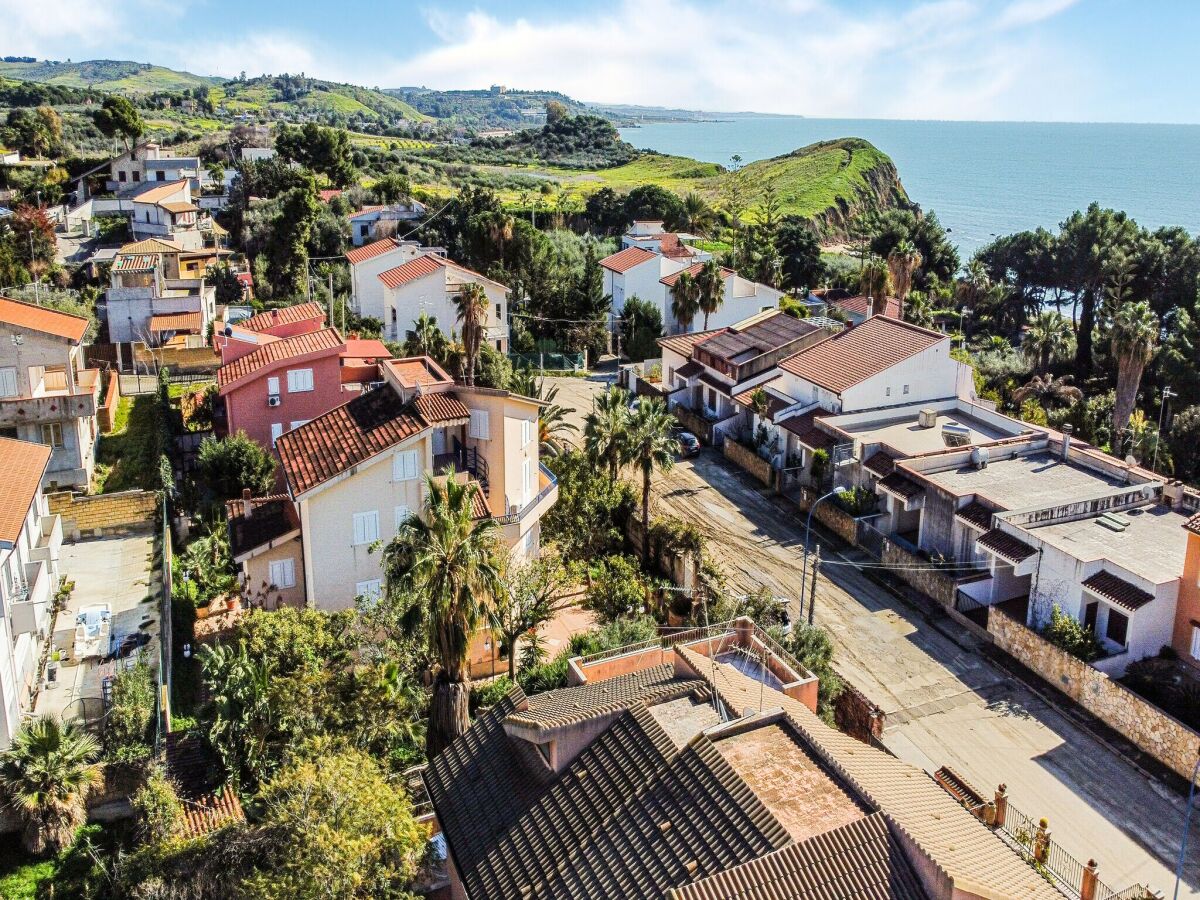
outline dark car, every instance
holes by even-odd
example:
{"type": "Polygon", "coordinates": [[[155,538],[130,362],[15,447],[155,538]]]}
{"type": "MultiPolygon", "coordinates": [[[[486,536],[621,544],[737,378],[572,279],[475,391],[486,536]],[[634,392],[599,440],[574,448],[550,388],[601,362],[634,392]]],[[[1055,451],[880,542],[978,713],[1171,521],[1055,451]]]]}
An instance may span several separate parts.
{"type": "Polygon", "coordinates": [[[700,450],[700,443],[697,437],[689,431],[680,431],[675,435],[680,447],[680,458],[690,458],[698,455],[700,450]]]}

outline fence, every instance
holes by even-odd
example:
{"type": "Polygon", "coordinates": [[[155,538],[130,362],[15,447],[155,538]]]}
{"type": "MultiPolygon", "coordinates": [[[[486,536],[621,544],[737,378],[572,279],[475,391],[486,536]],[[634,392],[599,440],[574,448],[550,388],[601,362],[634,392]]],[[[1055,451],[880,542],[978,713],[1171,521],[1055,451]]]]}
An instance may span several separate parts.
{"type": "Polygon", "coordinates": [[[581,370],[586,368],[586,357],[584,353],[564,353],[548,351],[544,352],[522,353],[510,352],[508,356],[514,368],[529,367],[540,371],[551,370],[556,371],[581,370]]]}
{"type": "Polygon", "coordinates": [[[160,509],[161,527],[162,579],[163,583],[159,648],[160,656],[158,670],[158,692],[159,698],[155,748],[157,752],[171,729],[171,711],[173,637],[172,626],[172,563],[173,551],[169,499],[164,490],[160,509]]]}

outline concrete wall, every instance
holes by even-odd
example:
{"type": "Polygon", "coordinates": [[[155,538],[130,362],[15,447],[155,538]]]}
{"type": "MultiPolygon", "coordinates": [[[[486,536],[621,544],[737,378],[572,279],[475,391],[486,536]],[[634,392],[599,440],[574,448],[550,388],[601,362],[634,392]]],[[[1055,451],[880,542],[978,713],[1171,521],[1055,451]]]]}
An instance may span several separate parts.
{"type": "Polygon", "coordinates": [[[1193,656],[1191,652],[1193,631],[1200,627],[1192,623],[1200,622],[1200,537],[1189,532],[1183,572],[1180,580],[1173,634],[1172,645],[1182,659],[1194,665],[1200,665],[1200,656],[1193,656]]]}
{"type": "Polygon", "coordinates": [[[1099,719],[1163,764],[1185,778],[1191,776],[1196,760],[1196,749],[1200,744],[1200,734],[1175,719],[1093,667],[1055,647],[1035,632],[1014,620],[1000,609],[992,609],[987,626],[997,647],[1008,653],[1099,719]]]}
{"type": "Polygon", "coordinates": [[[153,526],[158,505],[158,495],[152,491],[132,490],[118,493],[87,496],[66,491],[47,495],[49,514],[62,516],[63,534],[73,540],[89,537],[147,529],[153,526]]]}

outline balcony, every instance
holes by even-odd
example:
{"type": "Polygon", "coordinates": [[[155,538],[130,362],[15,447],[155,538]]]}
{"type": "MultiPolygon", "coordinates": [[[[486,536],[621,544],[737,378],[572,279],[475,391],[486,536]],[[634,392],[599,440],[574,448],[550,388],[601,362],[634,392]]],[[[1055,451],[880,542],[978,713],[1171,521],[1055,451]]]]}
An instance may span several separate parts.
{"type": "Polygon", "coordinates": [[[555,502],[558,495],[558,483],[553,473],[539,462],[539,493],[527,503],[505,515],[495,517],[505,529],[505,537],[511,543],[516,541],[523,533],[527,532],[531,523],[538,521],[555,502]]]}
{"type": "Polygon", "coordinates": [[[0,400],[0,426],[12,427],[27,424],[36,424],[92,416],[96,414],[101,379],[99,369],[88,369],[77,372],[75,391],[71,392],[67,386],[65,372],[46,372],[35,387],[31,396],[0,400]]]}
{"type": "Polygon", "coordinates": [[[52,575],[57,571],[57,564],[63,539],[61,517],[57,515],[48,515],[40,518],[38,536],[35,544],[30,552],[30,556],[33,561],[40,561],[46,563],[52,575]]]}
{"type": "Polygon", "coordinates": [[[12,597],[11,618],[14,635],[19,635],[24,633],[41,634],[48,630],[54,591],[48,566],[43,560],[26,564],[24,568],[24,581],[17,585],[12,597]]]}

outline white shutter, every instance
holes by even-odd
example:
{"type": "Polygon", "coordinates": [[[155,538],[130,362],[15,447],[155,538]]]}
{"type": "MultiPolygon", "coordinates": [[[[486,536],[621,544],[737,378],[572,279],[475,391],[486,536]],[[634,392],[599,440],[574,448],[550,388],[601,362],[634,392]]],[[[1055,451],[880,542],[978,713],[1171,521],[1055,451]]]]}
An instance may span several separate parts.
{"type": "Polygon", "coordinates": [[[371,601],[377,601],[382,596],[382,582],[379,578],[356,583],[356,595],[371,601]]]}
{"type": "Polygon", "coordinates": [[[306,369],[296,369],[287,371],[288,387],[289,393],[298,392],[305,392],[313,390],[313,372],[311,368],[306,369]]]}
{"type": "Polygon", "coordinates": [[[272,376],[267,378],[267,391],[269,395],[278,396],[280,392],[280,379],[276,376],[272,376]]]}
{"type": "Polygon", "coordinates": [[[470,410],[470,414],[469,437],[479,440],[490,440],[489,413],[485,410],[470,410]]]}
{"type": "Polygon", "coordinates": [[[15,367],[5,367],[0,369],[0,397],[14,397],[18,395],[17,382],[17,371],[15,367]]]}
{"type": "Polygon", "coordinates": [[[354,513],[353,521],[354,545],[371,544],[379,538],[379,529],[378,510],[360,513],[354,513]]]}
{"type": "Polygon", "coordinates": [[[418,450],[397,451],[393,458],[393,481],[407,481],[416,479],[419,475],[418,456],[418,450]]]}
{"type": "Polygon", "coordinates": [[[521,420],[522,430],[522,448],[529,445],[531,438],[531,421],[526,419],[521,420]]]}
{"type": "Polygon", "coordinates": [[[283,427],[282,423],[273,423],[271,426],[271,445],[274,447],[278,438],[283,434],[283,427]]]}
{"type": "Polygon", "coordinates": [[[1200,627],[1193,626],[1190,651],[1191,656],[1196,659],[1200,659],[1200,627]]]}
{"type": "Polygon", "coordinates": [[[528,504],[532,496],[531,484],[532,482],[532,475],[531,460],[525,459],[523,462],[523,486],[524,498],[523,503],[528,504]]]}
{"type": "Polygon", "coordinates": [[[405,505],[399,505],[394,508],[395,522],[395,526],[398,530],[411,516],[411,509],[405,505]]]}
{"type": "Polygon", "coordinates": [[[294,564],[293,559],[284,559],[270,562],[269,571],[270,583],[278,589],[295,587],[294,564]]]}

